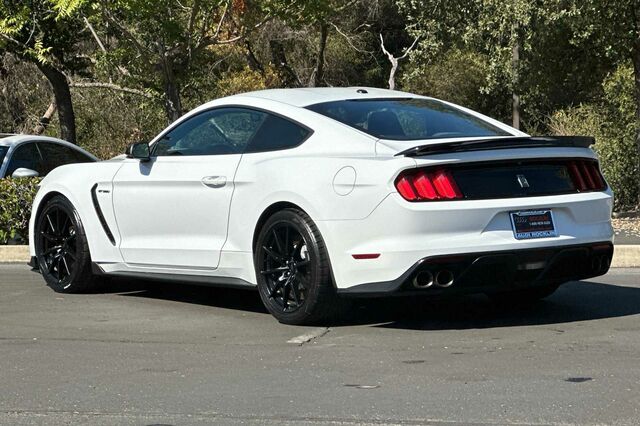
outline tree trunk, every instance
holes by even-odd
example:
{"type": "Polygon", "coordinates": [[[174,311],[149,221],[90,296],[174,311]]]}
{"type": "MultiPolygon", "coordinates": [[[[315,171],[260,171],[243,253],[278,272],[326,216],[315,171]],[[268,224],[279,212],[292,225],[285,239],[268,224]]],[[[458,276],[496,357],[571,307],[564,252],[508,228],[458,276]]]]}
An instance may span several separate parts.
{"type": "Polygon", "coordinates": [[[264,75],[264,69],[262,65],[256,57],[253,51],[249,42],[245,41],[247,63],[249,67],[252,71],[257,71],[264,75]]]}
{"type": "Polygon", "coordinates": [[[317,56],[316,65],[312,78],[310,82],[309,87],[319,87],[323,84],[324,76],[324,71],[325,53],[326,45],[328,34],[328,26],[324,21],[320,25],[320,34],[319,47],[317,56]]]}
{"type": "Polygon", "coordinates": [[[518,93],[519,77],[520,46],[517,40],[512,47],[512,124],[515,129],[520,129],[520,97],[518,93]]]}
{"type": "Polygon", "coordinates": [[[168,122],[171,123],[175,121],[182,116],[182,108],[179,83],[177,82],[170,62],[166,61],[163,63],[164,73],[164,84],[165,106],[165,111],[168,122]]]}
{"type": "Polygon", "coordinates": [[[282,43],[276,40],[270,40],[269,43],[272,61],[277,71],[279,77],[285,87],[298,87],[302,86],[300,80],[294,71],[288,64],[282,43]]]}
{"type": "Polygon", "coordinates": [[[32,133],[36,135],[41,135],[45,131],[49,124],[52,117],[56,110],[56,103],[54,98],[50,104],[48,108],[37,124],[33,129],[32,133]]]}
{"type": "Polygon", "coordinates": [[[68,141],[75,144],[76,142],[76,134],[75,117],[69,85],[65,75],[55,68],[47,64],[35,63],[50,83],[54,93],[58,115],[61,139],[68,141]]]}

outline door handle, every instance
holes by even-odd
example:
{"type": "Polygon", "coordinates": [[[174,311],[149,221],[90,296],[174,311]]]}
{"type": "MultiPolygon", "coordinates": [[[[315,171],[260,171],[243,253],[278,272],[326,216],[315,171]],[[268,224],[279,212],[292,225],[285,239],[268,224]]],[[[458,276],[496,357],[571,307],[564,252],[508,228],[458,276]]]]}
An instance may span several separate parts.
{"type": "Polygon", "coordinates": [[[202,182],[205,186],[213,188],[220,188],[225,186],[227,181],[225,176],[207,176],[203,178],[202,177],[202,182]]]}

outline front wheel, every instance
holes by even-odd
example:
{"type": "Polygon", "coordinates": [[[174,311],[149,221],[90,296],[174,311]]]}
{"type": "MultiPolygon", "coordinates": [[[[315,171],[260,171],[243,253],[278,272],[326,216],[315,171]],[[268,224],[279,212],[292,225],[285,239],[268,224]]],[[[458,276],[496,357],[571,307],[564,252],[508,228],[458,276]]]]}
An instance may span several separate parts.
{"type": "Polygon", "coordinates": [[[77,212],[69,200],[62,196],[56,196],[47,202],[37,217],[34,232],[35,249],[38,267],[47,284],[56,292],[67,293],[75,293],[93,290],[97,287],[98,282],[91,271],[91,260],[85,232],[77,212]]]}
{"type": "Polygon", "coordinates": [[[332,283],[329,259],[324,242],[316,226],[306,213],[297,209],[284,209],[272,215],[265,223],[259,233],[254,254],[254,260],[260,297],[268,311],[282,323],[298,325],[315,323],[319,321],[329,319],[334,315],[339,304],[332,283]]]}

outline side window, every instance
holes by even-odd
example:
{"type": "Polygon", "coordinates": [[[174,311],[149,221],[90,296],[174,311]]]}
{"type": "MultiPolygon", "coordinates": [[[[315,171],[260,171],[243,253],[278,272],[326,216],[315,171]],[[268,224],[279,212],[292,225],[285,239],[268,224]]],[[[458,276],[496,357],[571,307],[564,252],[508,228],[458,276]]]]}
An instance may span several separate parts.
{"type": "Polygon", "coordinates": [[[248,147],[247,152],[257,152],[272,151],[292,148],[298,146],[308,137],[312,131],[284,118],[267,113],[262,125],[256,134],[248,147]]]}
{"type": "Polygon", "coordinates": [[[46,169],[43,164],[42,159],[35,143],[31,142],[32,143],[24,143],[18,146],[13,152],[11,156],[6,174],[6,176],[10,177],[17,168],[25,168],[37,171],[43,177],[46,173],[46,169]]]}
{"type": "Polygon", "coordinates": [[[244,152],[247,145],[263,122],[267,114],[259,111],[241,108],[220,108],[203,112],[191,118],[180,124],[155,143],[153,149],[153,156],[170,156],[181,155],[185,156],[206,155],[239,154],[244,152]]]}
{"type": "Polygon", "coordinates": [[[46,172],[45,174],[48,173],[57,167],[68,164],[88,162],[92,161],[90,158],[78,151],[66,146],[58,144],[45,142],[38,142],[38,146],[42,153],[44,160],[46,172]]]}

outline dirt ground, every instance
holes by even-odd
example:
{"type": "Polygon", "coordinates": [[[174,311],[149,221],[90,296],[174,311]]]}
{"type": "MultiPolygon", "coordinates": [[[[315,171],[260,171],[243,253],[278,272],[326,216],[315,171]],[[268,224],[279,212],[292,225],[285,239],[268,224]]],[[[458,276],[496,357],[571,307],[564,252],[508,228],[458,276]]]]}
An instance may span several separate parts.
{"type": "Polygon", "coordinates": [[[640,241],[640,217],[633,217],[629,218],[615,218],[612,220],[614,228],[616,235],[625,235],[625,236],[638,238],[640,241]]]}

